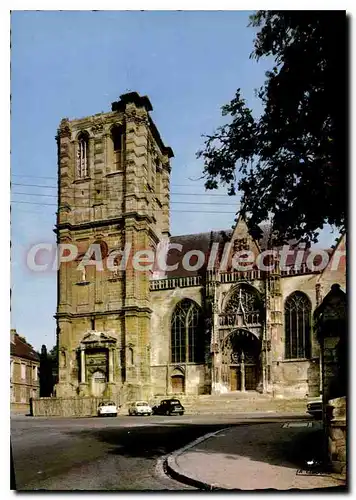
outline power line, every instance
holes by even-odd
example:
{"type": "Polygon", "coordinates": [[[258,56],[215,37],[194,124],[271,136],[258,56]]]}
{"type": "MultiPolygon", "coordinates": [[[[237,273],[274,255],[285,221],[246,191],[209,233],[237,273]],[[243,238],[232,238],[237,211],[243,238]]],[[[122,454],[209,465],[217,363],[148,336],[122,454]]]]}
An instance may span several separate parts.
{"type": "Polygon", "coordinates": [[[57,180],[57,177],[45,176],[26,175],[12,174],[10,175],[13,177],[30,178],[46,179],[50,179],[57,180]]]}
{"type": "Polygon", "coordinates": [[[33,211],[25,209],[22,210],[21,208],[16,206],[17,207],[11,207],[11,210],[15,208],[16,208],[16,211],[19,212],[29,214],[44,215],[51,216],[55,216],[56,214],[56,212],[46,212],[38,210],[37,211],[33,211]]]}
{"type": "MultiPolygon", "coordinates": [[[[203,213],[216,214],[236,214],[236,211],[227,212],[219,211],[200,211],[184,210],[170,210],[169,212],[191,213],[195,213],[199,214],[203,213]]],[[[34,202],[20,201],[16,201],[12,200],[11,203],[20,204],[24,204],[44,206],[53,206],[57,207],[57,204],[42,203],[34,202]]],[[[72,208],[86,209],[90,209],[94,207],[72,206],[72,208]]],[[[163,212],[166,210],[154,208],[156,209],[150,209],[155,212],[160,211],[158,212],[163,212]]],[[[110,208],[106,207],[107,210],[118,210],[115,208],[110,208]]],[[[140,211],[147,210],[151,210],[148,208],[142,209],[141,207],[140,211]]]]}
{"type": "Polygon", "coordinates": [[[17,195],[34,196],[49,197],[53,198],[57,198],[59,196],[57,195],[48,194],[32,193],[17,192],[13,192],[10,194],[17,195]]]}
{"type": "MultiPolygon", "coordinates": [[[[44,176],[26,175],[12,174],[12,177],[28,178],[47,179],[58,180],[58,177],[48,176],[44,176]]],[[[193,185],[191,184],[178,184],[172,183],[169,185],[177,187],[193,187],[193,185]]]]}
{"type": "MultiPolygon", "coordinates": [[[[183,201],[170,201],[170,204],[187,204],[192,205],[190,204],[201,205],[219,205],[232,206],[236,206],[236,203],[213,202],[203,202],[183,201]]],[[[13,192],[11,193],[14,195],[37,196],[54,198],[58,198],[58,196],[56,195],[44,194],[35,193],[13,192]]],[[[116,200],[106,197],[106,201],[116,201],[116,200]]]]}
{"type": "Polygon", "coordinates": [[[11,183],[11,185],[20,186],[37,187],[43,188],[58,189],[58,186],[53,186],[43,185],[33,184],[15,183],[11,183]]]}
{"type": "MultiPolygon", "coordinates": [[[[226,194],[206,193],[186,193],[170,192],[169,195],[190,196],[206,196],[221,197],[230,196],[226,194]]],[[[13,186],[31,187],[35,187],[53,189],[58,189],[58,186],[50,186],[34,184],[12,183],[13,186]]],[[[78,191],[82,190],[83,191],[94,191],[95,189],[86,188],[74,186],[67,186],[66,189],[73,189],[77,188],[78,191]]],[[[112,189],[112,192],[126,194],[126,191],[114,189],[112,189]]],[[[136,191],[136,193],[141,194],[150,194],[149,189],[144,191],[136,191]]]]}

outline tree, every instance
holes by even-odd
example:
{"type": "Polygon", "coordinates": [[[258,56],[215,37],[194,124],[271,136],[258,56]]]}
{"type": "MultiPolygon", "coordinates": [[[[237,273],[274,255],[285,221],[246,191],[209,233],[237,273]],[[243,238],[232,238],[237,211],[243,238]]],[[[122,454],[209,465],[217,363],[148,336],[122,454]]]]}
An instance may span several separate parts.
{"type": "Polygon", "coordinates": [[[238,89],[233,100],[222,108],[222,115],[230,118],[228,123],[220,127],[210,136],[206,136],[203,149],[196,154],[204,160],[203,175],[206,189],[216,189],[220,182],[228,187],[228,194],[233,195],[237,189],[241,191],[241,211],[252,228],[264,221],[270,220],[278,243],[291,239],[315,243],[319,231],[326,223],[336,226],[341,231],[345,230],[347,201],[345,156],[343,158],[345,131],[345,100],[346,86],[342,86],[345,76],[346,30],[346,18],[344,12],[320,11],[259,11],[250,17],[250,26],[258,29],[251,58],[269,57],[274,61],[272,69],[266,73],[266,80],[256,94],[262,103],[263,111],[259,118],[254,117],[238,89]]]}
{"type": "Polygon", "coordinates": [[[56,373],[57,361],[57,350],[55,345],[52,349],[48,355],[46,346],[42,345],[40,356],[40,373],[39,377],[40,387],[40,397],[47,397],[51,396],[53,392],[54,383],[54,377],[56,373]]]}
{"type": "Polygon", "coordinates": [[[53,376],[52,391],[54,386],[58,381],[58,346],[56,343],[49,352],[48,356],[50,360],[51,364],[52,378],[53,376]]]}

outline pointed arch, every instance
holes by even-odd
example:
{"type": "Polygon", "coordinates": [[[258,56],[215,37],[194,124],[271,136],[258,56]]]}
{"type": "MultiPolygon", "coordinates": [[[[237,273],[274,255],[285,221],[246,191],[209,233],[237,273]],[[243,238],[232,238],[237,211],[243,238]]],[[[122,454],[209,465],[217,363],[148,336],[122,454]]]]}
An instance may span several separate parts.
{"type": "Polygon", "coordinates": [[[198,362],[202,362],[204,358],[204,345],[203,336],[204,332],[202,318],[201,308],[193,301],[189,299],[182,299],[176,306],[173,312],[171,323],[171,363],[198,362]]]}
{"type": "Polygon", "coordinates": [[[254,325],[262,324],[264,320],[262,302],[260,294],[256,288],[246,283],[241,283],[232,289],[224,301],[223,308],[223,315],[233,318],[239,317],[243,319],[244,324],[254,325]]]}
{"type": "Polygon", "coordinates": [[[252,286],[248,284],[243,283],[233,288],[230,294],[226,297],[224,307],[224,312],[237,312],[242,305],[246,312],[258,312],[261,308],[261,301],[259,292],[252,286]]]}
{"type": "Polygon", "coordinates": [[[306,294],[299,291],[295,291],[287,297],[284,307],[285,344],[285,358],[288,359],[309,358],[311,354],[311,304],[310,300],[306,294]]]}
{"type": "Polygon", "coordinates": [[[172,371],[171,376],[184,376],[185,374],[184,368],[180,366],[175,366],[173,370],[172,371]]]}

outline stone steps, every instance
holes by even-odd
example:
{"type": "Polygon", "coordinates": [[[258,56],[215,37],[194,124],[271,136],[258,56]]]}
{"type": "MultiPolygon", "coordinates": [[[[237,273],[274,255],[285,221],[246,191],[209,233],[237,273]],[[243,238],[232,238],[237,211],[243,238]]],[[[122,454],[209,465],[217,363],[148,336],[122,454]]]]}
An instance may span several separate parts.
{"type": "MultiPolygon", "coordinates": [[[[280,399],[274,398],[270,395],[253,392],[235,393],[236,392],[217,395],[201,395],[197,396],[191,395],[164,396],[153,398],[155,399],[149,402],[153,405],[158,404],[160,400],[177,397],[185,408],[186,414],[227,414],[240,413],[261,412],[280,413],[287,412],[301,414],[306,414],[307,399],[280,399]]],[[[127,408],[122,407],[120,411],[127,412],[127,408]]]]}
{"type": "Polygon", "coordinates": [[[222,413],[245,412],[251,412],[255,411],[266,412],[275,412],[296,411],[300,413],[306,413],[306,404],[302,403],[296,404],[284,403],[286,404],[270,405],[255,405],[251,404],[241,405],[220,406],[214,405],[202,407],[203,406],[197,405],[185,406],[186,411],[190,411],[200,413],[215,413],[217,412],[222,413]]]}

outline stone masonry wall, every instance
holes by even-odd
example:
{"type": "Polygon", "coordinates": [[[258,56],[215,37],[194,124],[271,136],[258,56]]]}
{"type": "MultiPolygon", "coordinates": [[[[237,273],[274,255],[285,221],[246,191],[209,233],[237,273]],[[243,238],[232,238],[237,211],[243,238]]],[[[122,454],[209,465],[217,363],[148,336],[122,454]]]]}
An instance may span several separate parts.
{"type": "Polygon", "coordinates": [[[326,420],[328,435],[328,443],[329,459],[334,471],[343,475],[346,476],[347,460],[346,452],[347,442],[346,411],[346,397],[341,397],[329,401],[327,409],[326,420]]]}
{"type": "MultiPolygon", "coordinates": [[[[71,398],[45,398],[33,399],[32,402],[33,416],[51,416],[72,417],[95,416],[97,415],[97,410],[99,403],[104,400],[102,398],[86,397],[75,397],[71,398]]],[[[114,398],[113,401],[118,407],[122,404],[120,400],[114,398]]]]}

